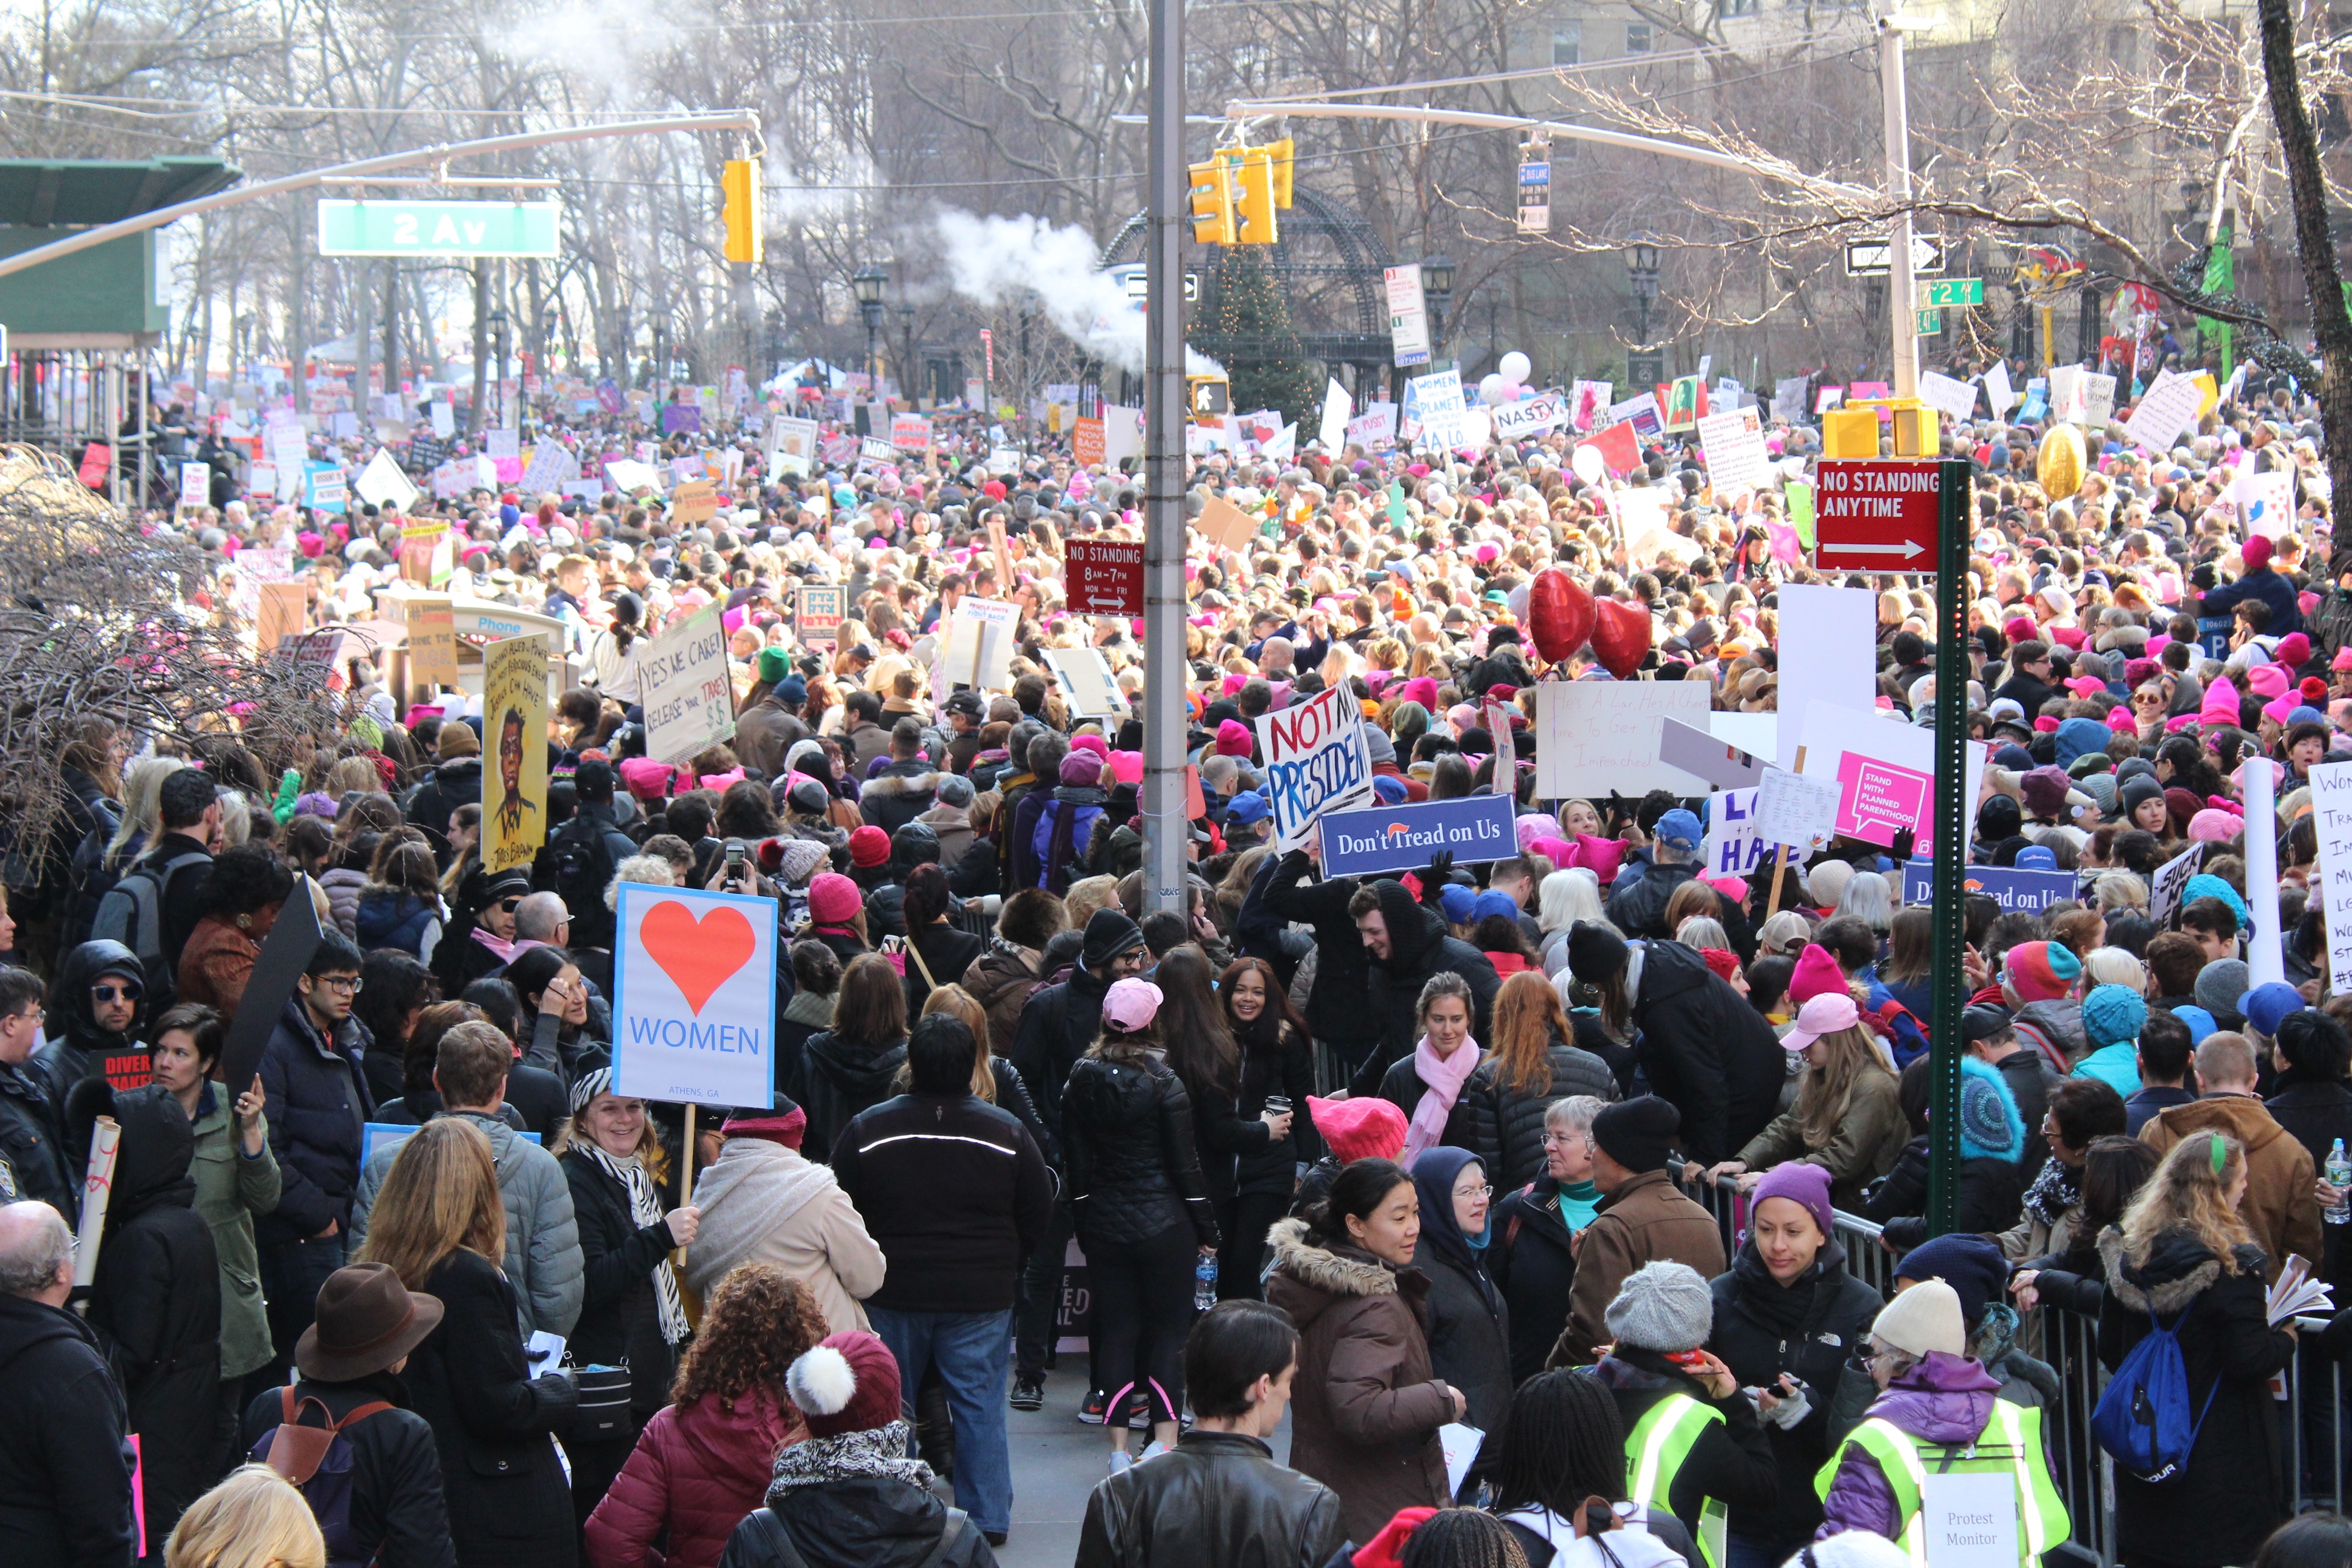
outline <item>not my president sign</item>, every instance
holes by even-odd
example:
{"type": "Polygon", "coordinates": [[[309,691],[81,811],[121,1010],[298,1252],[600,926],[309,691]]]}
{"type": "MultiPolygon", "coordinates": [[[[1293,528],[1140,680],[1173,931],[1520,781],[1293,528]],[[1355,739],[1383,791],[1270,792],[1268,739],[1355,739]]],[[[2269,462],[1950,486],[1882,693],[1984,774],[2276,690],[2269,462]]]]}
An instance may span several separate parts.
{"type": "Polygon", "coordinates": [[[1514,828],[1515,804],[1511,797],[1486,794],[1446,800],[1325,815],[1320,820],[1323,871],[1327,877],[1372,874],[1424,866],[1437,853],[1450,853],[1456,864],[1489,862],[1517,854],[1514,828]]]}

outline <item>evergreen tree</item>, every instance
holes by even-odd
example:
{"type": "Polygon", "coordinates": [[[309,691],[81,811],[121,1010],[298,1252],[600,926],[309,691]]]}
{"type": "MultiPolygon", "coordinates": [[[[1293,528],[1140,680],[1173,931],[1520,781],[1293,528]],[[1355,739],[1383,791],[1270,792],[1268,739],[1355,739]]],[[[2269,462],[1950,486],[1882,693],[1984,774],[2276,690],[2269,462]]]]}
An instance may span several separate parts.
{"type": "Polygon", "coordinates": [[[1231,380],[1232,408],[1238,414],[1270,408],[1279,411],[1285,421],[1305,421],[1319,412],[1318,383],[1297,335],[1284,286],[1265,267],[1255,247],[1225,247],[1220,259],[1215,304],[1193,321],[1193,337],[1203,352],[1224,364],[1231,380]]]}

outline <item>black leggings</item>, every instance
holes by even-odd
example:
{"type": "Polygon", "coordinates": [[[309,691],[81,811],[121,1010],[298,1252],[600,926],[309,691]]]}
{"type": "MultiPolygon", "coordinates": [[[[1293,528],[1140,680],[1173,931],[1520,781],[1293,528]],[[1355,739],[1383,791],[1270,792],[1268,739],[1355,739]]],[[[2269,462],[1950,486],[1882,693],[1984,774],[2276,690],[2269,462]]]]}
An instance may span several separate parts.
{"type": "Polygon", "coordinates": [[[1244,1193],[1223,1206],[1218,1218],[1225,1239],[1219,1254],[1218,1300],[1262,1300],[1263,1287],[1260,1276],[1264,1261],[1266,1236],[1271,1225],[1286,1215],[1290,1200],[1285,1194],[1244,1193]]]}
{"type": "Polygon", "coordinates": [[[1190,1226],[1179,1226],[1139,1243],[1082,1238],[1093,1299],[1096,1375],[1110,1397],[1107,1418],[1118,1423],[1129,1391],[1149,1394],[1154,1421],[1175,1421],[1182,1406],[1181,1350],[1194,1315],[1192,1303],[1199,1246],[1190,1226]]]}

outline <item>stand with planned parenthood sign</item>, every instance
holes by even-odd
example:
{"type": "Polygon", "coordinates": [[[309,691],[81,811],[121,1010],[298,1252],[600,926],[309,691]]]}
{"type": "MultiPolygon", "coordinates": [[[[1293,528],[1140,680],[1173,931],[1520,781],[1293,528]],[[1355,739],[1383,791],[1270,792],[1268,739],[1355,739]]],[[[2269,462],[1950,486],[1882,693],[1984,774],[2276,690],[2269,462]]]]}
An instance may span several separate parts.
{"type": "Polygon", "coordinates": [[[618,888],[612,1005],[615,1093],[653,1100],[769,1108],[773,1095],[777,905],[772,899],[624,882],[618,888]]]}
{"type": "Polygon", "coordinates": [[[1361,876],[1425,866],[1434,854],[1449,853],[1456,865],[1488,862],[1517,854],[1512,798],[1481,794],[1439,801],[1330,814],[1321,819],[1322,871],[1326,877],[1361,876]]]}
{"type": "Polygon", "coordinates": [[[1349,700],[1347,687],[1330,688],[1308,701],[1264,715],[1256,721],[1261,753],[1265,763],[1276,853],[1286,853],[1306,844],[1319,816],[1370,804],[1374,797],[1369,746],[1363,734],[1360,710],[1349,700]]]}

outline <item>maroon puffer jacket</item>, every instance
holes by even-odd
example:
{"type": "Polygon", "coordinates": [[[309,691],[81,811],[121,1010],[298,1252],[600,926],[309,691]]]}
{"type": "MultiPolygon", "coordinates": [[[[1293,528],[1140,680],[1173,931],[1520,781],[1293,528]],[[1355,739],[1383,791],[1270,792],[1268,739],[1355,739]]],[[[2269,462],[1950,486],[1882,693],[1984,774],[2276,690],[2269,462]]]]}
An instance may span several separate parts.
{"type": "Polygon", "coordinates": [[[590,1568],[714,1568],[734,1527],[761,1505],[771,1482],[775,1451],[807,1436],[797,1411],[761,1388],[736,1401],[730,1411],[717,1397],[705,1395],[685,1406],[665,1406],[647,1423],[622,1471],[586,1522],[585,1538],[590,1568]],[[666,1524],[670,1546],[666,1555],[653,1545],[666,1524]]]}

